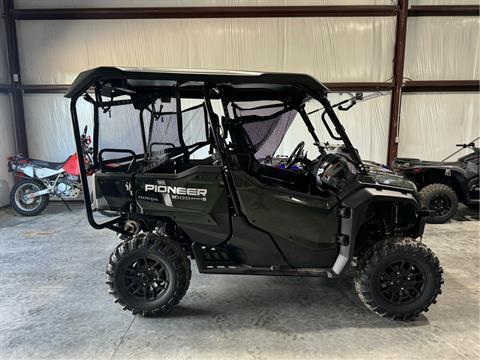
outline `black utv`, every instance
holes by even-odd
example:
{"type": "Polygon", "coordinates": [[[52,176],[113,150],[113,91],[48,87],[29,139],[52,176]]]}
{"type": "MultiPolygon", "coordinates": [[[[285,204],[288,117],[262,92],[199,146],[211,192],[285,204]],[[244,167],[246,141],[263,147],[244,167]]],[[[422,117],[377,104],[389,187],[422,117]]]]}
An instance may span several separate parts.
{"type": "Polygon", "coordinates": [[[309,75],[277,73],[145,70],[102,67],[80,73],[66,96],[71,98],[71,112],[78,153],[82,153],[79,118],[77,107],[84,112],[86,102],[93,106],[93,167],[88,169],[81,163],[87,217],[92,227],[112,229],[123,238],[110,257],[107,267],[107,283],[114,298],[124,309],[147,316],[160,315],[171,310],[185,295],[191,278],[190,260],[195,260],[200,273],[211,274],[318,276],[337,277],[353,265],[356,290],[367,307],[381,316],[402,320],[413,319],[435,302],[443,282],[440,261],[421,240],[427,213],[421,206],[415,185],[402,177],[366,169],[327,98],[328,89],[309,75]],[[298,131],[288,132],[293,127],[303,126],[310,140],[301,139],[284,161],[273,161],[292,140],[298,141],[298,131]],[[328,152],[319,137],[330,137],[341,145],[328,152]],[[118,217],[106,220],[97,210],[116,212],[118,217]],[[91,190],[86,177],[93,172],[91,190]]]}
{"type": "Polygon", "coordinates": [[[468,144],[456,144],[460,149],[441,161],[428,161],[411,158],[398,158],[393,161],[393,169],[398,173],[403,175],[416,184],[423,205],[430,210],[430,214],[426,221],[430,223],[444,223],[453,218],[460,202],[473,209],[479,210],[480,198],[479,176],[480,166],[480,149],[476,147],[474,141],[478,140],[478,138],[468,144]],[[455,161],[445,161],[447,160],[463,149],[470,149],[471,152],[459,158],[455,161]]]}

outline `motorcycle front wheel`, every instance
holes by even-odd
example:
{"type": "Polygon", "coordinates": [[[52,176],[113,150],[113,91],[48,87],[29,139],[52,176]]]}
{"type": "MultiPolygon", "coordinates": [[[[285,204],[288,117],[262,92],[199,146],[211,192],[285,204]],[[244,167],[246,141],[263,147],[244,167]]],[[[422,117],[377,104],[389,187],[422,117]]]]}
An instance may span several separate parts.
{"type": "Polygon", "coordinates": [[[45,187],[41,182],[34,179],[25,179],[16,183],[13,187],[10,193],[10,203],[13,209],[19,214],[23,216],[35,216],[40,214],[47,206],[49,199],[49,194],[45,194],[37,197],[25,199],[25,196],[39,191],[45,189],[45,187]]]}

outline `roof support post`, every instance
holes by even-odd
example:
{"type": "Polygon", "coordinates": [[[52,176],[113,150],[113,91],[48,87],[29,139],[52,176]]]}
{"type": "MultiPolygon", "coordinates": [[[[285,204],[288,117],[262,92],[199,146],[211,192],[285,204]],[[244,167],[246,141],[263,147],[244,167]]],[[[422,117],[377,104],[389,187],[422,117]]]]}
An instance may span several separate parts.
{"type": "Polygon", "coordinates": [[[393,86],[392,93],[388,139],[388,147],[387,164],[391,165],[392,161],[396,158],[398,149],[398,128],[400,113],[404,66],[405,54],[406,33],[407,29],[408,7],[408,0],[399,0],[398,4],[399,8],[397,14],[396,35],[394,56],[393,65],[393,86]]]}
{"type": "Polygon", "coordinates": [[[13,0],[3,0],[3,8],[5,21],[7,48],[7,54],[9,66],[9,72],[11,84],[12,103],[13,107],[15,140],[17,153],[20,153],[28,157],[28,149],[26,135],[26,131],[23,100],[23,92],[21,86],[20,68],[15,20],[12,14],[12,11],[14,7],[13,0]]]}

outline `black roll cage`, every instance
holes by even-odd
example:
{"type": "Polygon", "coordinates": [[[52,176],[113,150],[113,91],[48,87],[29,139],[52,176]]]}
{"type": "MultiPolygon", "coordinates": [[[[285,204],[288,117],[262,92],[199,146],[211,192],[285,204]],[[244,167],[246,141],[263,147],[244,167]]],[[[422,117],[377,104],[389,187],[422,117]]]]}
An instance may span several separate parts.
{"type": "MultiPolygon", "coordinates": [[[[72,119],[76,148],[81,160],[83,153],[76,104],[81,95],[94,106],[94,132],[93,137],[94,157],[94,167],[99,167],[98,148],[98,139],[99,111],[108,112],[112,106],[132,104],[140,111],[140,125],[142,129],[142,141],[144,145],[144,154],[115,159],[111,162],[120,162],[144,158],[148,152],[143,115],[149,105],[163,96],[153,91],[140,91],[140,97],[132,95],[130,100],[114,100],[114,96],[129,95],[130,91],[126,86],[116,94],[114,88],[110,89],[110,101],[102,101],[103,85],[111,83],[101,82],[94,77],[89,83],[88,78],[93,70],[80,74],[65,97],[71,97],[70,110],[72,119]],[[95,100],[87,93],[92,85],[94,86],[95,100]]],[[[237,194],[226,155],[227,151],[225,140],[222,136],[220,120],[211,103],[211,99],[221,99],[225,111],[229,102],[239,101],[232,90],[224,86],[222,81],[209,81],[209,76],[205,76],[203,84],[191,91],[192,98],[204,98],[204,110],[210,126],[207,129],[207,141],[205,145],[214,143],[218,151],[228,197],[231,201],[231,207],[234,215],[240,215],[241,211],[237,194]],[[199,91],[203,93],[201,97],[199,91]]],[[[283,77],[278,74],[259,74],[268,79],[275,78],[284,79],[279,82],[279,86],[291,85],[300,89],[303,96],[289,97],[291,105],[286,107],[282,112],[294,109],[298,111],[315,141],[319,142],[313,126],[304,108],[304,100],[312,98],[323,104],[324,112],[330,119],[336,131],[360,172],[365,174],[365,168],[357,152],[352,144],[326,96],[327,89],[322,85],[306,75],[298,75],[304,84],[289,83],[284,80],[292,78],[296,74],[287,74],[283,77]],[[317,91],[312,90],[307,84],[315,87],[317,91]]],[[[87,179],[87,170],[83,162],[79,160],[80,172],[88,221],[92,227],[97,229],[108,228],[124,235],[132,235],[117,225],[124,218],[123,214],[109,221],[100,224],[96,222],[93,216],[92,205],[87,179]]],[[[242,89],[238,94],[244,101],[259,100],[265,100],[264,95],[270,100],[270,92],[257,88],[251,93],[242,89]]],[[[171,94],[176,98],[177,115],[182,112],[180,100],[183,97],[188,98],[188,91],[182,96],[180,86],[185,80],[179,79],[186,74],[182,74],[177,81],[171,94]]],[[[223,80],[240,77],[240,75],[231,76],[222,74],[216,77],[223,80]]],[[[180,136],[182,132],[181,113],[177,122],[180,136]]],[[[184,149],[188,149],[181,135],[180,144],[184,149]]],[[[150,109],[152,118],[162,111],[156,113],[155,109],[150,109]]],[[[127,79],[121,78],[121,84],[127,83],[127,79]]],[[[140,72],[140,78],[144,79],[144,74],[140,72]]],[[[114,149],[103,149],[107,152],[114,149]]],[[[228,117],[228,110],[224,113],[228,117]]],[[[200,75],[194,73],[193,77],[200,75]]],[[[210,77],[216,80],[215,76],[210,77]]],[[[283,98],[278,101],[286,100],[283,98]]]]}

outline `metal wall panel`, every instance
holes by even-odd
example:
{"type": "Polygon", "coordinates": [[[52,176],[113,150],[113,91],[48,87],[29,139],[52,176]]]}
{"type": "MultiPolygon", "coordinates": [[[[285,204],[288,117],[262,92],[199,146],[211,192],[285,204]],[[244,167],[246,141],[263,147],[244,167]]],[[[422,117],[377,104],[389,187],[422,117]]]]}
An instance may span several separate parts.
{"type": "MultiPolygon", "coordinates": [[[[75,146],[73,138],[73,133],[69,108],[70,101],[61,95],[53,94],[30,94],[24,96],[25,117],[29,152],[31,157],[56,162],[64,161],[69,155],[75,152],[75,146]]],[[[87,125],[92,129],[93,117],[93,111],[91,105],[83,100],[78,100],[78,110],[79,122],[82,126],[87,125]]]]}
{"type": "Polygon", "coordinates": [[[8,69],[7,50],[6,52],[7,47],[6,46],[5,27],[5,23],[4,19],[0,17],[0,83],[6,84],[10,82],[9,78],[8,69]]]}
{"type": "Polygon", "coordinates": [[[55,84],[70,83],[81,70],[103,65],[184,68],[234,69],[301,72],[309,73],[324,81],[387,81],[392,75],[392,62],[395,31],[395,17],[378,17],[374,18],[277,18],[255,19],[176,19],[154,20],[18,21],[19,48],[23,82],[27,84],[55,84]]]}
{"type": "Polygon", "coordinates": [[[456,150],[455,144],[469,142],[480,135],[480,97],[478,93],[409,93],[403,95],[399,137],[399,157],[411,157],[432,160],[441,160],[456,150]]]}
{"type": "Polygon", "coordinates": [[[480,17],[414,17],[408,19],[404,76],[413,80],[480,80],[480,17]]]}

